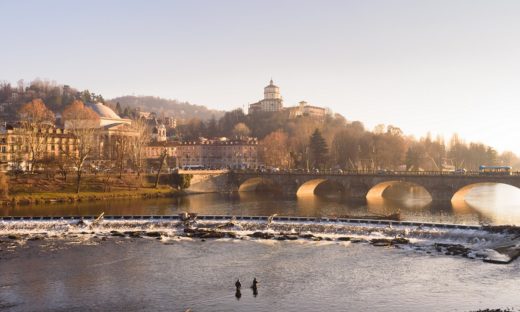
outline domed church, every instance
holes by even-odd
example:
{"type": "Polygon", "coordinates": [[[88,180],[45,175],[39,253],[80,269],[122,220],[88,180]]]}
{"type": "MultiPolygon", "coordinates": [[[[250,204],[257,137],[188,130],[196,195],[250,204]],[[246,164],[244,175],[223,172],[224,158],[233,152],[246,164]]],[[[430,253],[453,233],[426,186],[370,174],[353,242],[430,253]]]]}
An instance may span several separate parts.
{"type": "Polygon", "coordinates": [[[275,112],[283,110],[283,100],[280,94],[280,90],[278,86],[274,85],[272,78],[269,85],[264,88],[264,99],[256,103],[249,105],[249,113],[264,112],[275,112]]]}

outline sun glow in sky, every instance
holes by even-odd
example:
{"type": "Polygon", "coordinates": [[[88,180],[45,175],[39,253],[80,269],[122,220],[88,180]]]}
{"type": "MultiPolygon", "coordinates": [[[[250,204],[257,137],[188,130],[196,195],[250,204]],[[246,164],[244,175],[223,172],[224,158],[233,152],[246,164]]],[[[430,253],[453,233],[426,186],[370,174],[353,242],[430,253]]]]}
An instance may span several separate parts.
{"type": "Polygon", "coordinates": [[[271,77],[280,88],[286,107],[304,100],[314,105],[330,107],[350,120],[361,120],[369,129],[380,123],[398,125],[407,134],[424,135],[429,131],[449,138],[455,132],[465,139],[492,145],[500,151],[511,150],[520,154],[520,1],[441,0],[431,1],[238,1],[103,1],[32,1],[2,0],[0,4],[2,40],[0,51],[0,79],[15,83],[20,79],[45,78],[102,94],[106,98],[129,94],[167,97],[227,110],[245,106],[262,98],[263,89],[271,77]]]}

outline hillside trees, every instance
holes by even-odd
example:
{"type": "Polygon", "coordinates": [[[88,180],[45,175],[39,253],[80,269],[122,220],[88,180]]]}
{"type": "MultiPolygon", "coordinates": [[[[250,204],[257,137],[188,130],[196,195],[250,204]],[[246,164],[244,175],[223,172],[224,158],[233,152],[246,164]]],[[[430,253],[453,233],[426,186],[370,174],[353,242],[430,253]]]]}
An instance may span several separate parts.
{"type": "Polygon", "coordinates": [[[282,130],[278,130],[271,133],[264,138],[260,143],[261,148],[260,152],[260,156],[264,161],[264,163],[268,166],[286,168],[291,168],[291,157],[288,149],[287,148],[289,139],[287,134],[282,130]]]}
{"type": "Polygon", "coordinates": [[[240,122],[235,125],[232,131],[233,136],[236,137],[247,137],[251,135],[251,131],[248,126],[244,123],[240,122]]]}
{"type": "Polygon", "coordinates": [[[338,167],[348,169],[353,169],[353,170],[361,168],[360,159],[361,161],[361,150],[360,141],[364,133],[364,128],[360,122],[356,122],[351,124],[346,125],[345,128],[336,133],[333,138],[331,146],[331,162],[338,167]]]}
{"type": "Polygon", "coordinates": [[[246,121],[246,116],[243,111],[242,109],[236,109],[229,112],[226,112],[222,118],[218,121],[218,126],[220,133],[224,135],[231,136],[233,130],[236,125],[240,123],[245,123],[246,121]]]}
{"type": "Polygon", "coordinates": [[[311,137],[309,145],[310,151],[310,159],[312,164],[314,168],[318,168],[323,169],[327,163],[328,157],[328,146],[319,129],[316,128],[311,137]]]}

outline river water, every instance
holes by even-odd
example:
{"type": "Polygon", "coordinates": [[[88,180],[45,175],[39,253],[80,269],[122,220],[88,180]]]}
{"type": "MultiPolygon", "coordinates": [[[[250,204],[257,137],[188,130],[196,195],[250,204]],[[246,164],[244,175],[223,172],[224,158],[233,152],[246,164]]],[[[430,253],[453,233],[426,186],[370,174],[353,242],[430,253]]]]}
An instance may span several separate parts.
{"type": "Polygon", "coordinates": [[[178,198],[117,200],[74,203],[60,203],[44,205],[5,207],[0,210],[0,216],[45,216],[98,215],[103,212],[107,215],[166,215],[177,214],[183,211],[203,214],[268,216],[274,214],[290,216],[327,217],[354,216],[377,216],[393,214],[399,212],[403,220],[442,223],[471,224],[520,225],[520,190],[506,185],[483,185],[471,191],[464,200],[458,200],[451,202],[432,202],[421,194],[410,196],[404,196],[399,199],[370,198],[362,201],[354,201],[342,198],[313,196],[284,198],[272,194],[248,192],[229,194],[217,194],[213,193],[193,195],[178,198]]]}
{"type": "Polygon", "coordinates": [[[1,260],[0,305],[6,311],[185,311],[189,308],[193,311],[468,311],[493,307],[519,307],[520,261],[504,267],[460,258],[434,256],[402,250],[372,247],[360,244],[332,244],[309,242],[234,241],[182,241],[166,244],[150,240],[132,240],[122,239],[91,245],[35,243],[1,260]],[[243,285],[240,299],[236,299],[234,286],[235,278],[240,278],[243,285]],[[254,276],[260,281],[258,295],[254,296],[249,286],[254,276]]]}
{"type": "MultiPolygon", "coordinates": [[[[338,311],[471,311],[487,308],[520,308],[520,260],[506,265],[494,265],[473,259],[451,256],[419,249],[384,247],[375,247],[365,243],[302,240],[292,241],[225,239],[168,239],[107,237],[102,239],[100,234],[85,238],[74,236],[12,241],[3,235],[0,247],[0,311],[165,311],[338,311]],[[248,287],[254,276],[260,281],[257,296],[248,287]],[[236,296],[234,285],[236,278],[240,278],[243,286],[240,296],[236,296]]],[[[374,199],[358,202],[335,198],[278,198],[263,194],[212,194],[194,195],[176,199],[138,200],[14,207],[1,210],[3,215],[93,215],[104,211],[107,215],[138,214],[175,214],[181,211],[197,212],[201,214],[264,215],[332,216],[381,215],[399,211],[404,219],[411,220],[468,224],[520,224],[518,191],[509,187],[485,185],[461,202],[430,204],[422,198],[406,198],[400,201],[374,199]]]]}

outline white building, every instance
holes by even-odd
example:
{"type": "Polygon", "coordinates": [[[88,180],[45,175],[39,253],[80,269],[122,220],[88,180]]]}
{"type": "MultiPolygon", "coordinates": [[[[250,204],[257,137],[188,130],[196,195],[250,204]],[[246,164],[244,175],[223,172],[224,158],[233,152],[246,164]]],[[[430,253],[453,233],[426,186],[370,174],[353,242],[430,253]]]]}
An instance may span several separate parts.
{"type": "Polygon", "coordinates": [[[264,88],[264,99],[256,103],[249,105],[249,114],[253,113],[262,112],[275,112],[283,110],[283,100],[281,96],[279,87],[273,84],[272,78],[269,85],[264,88]]]}

